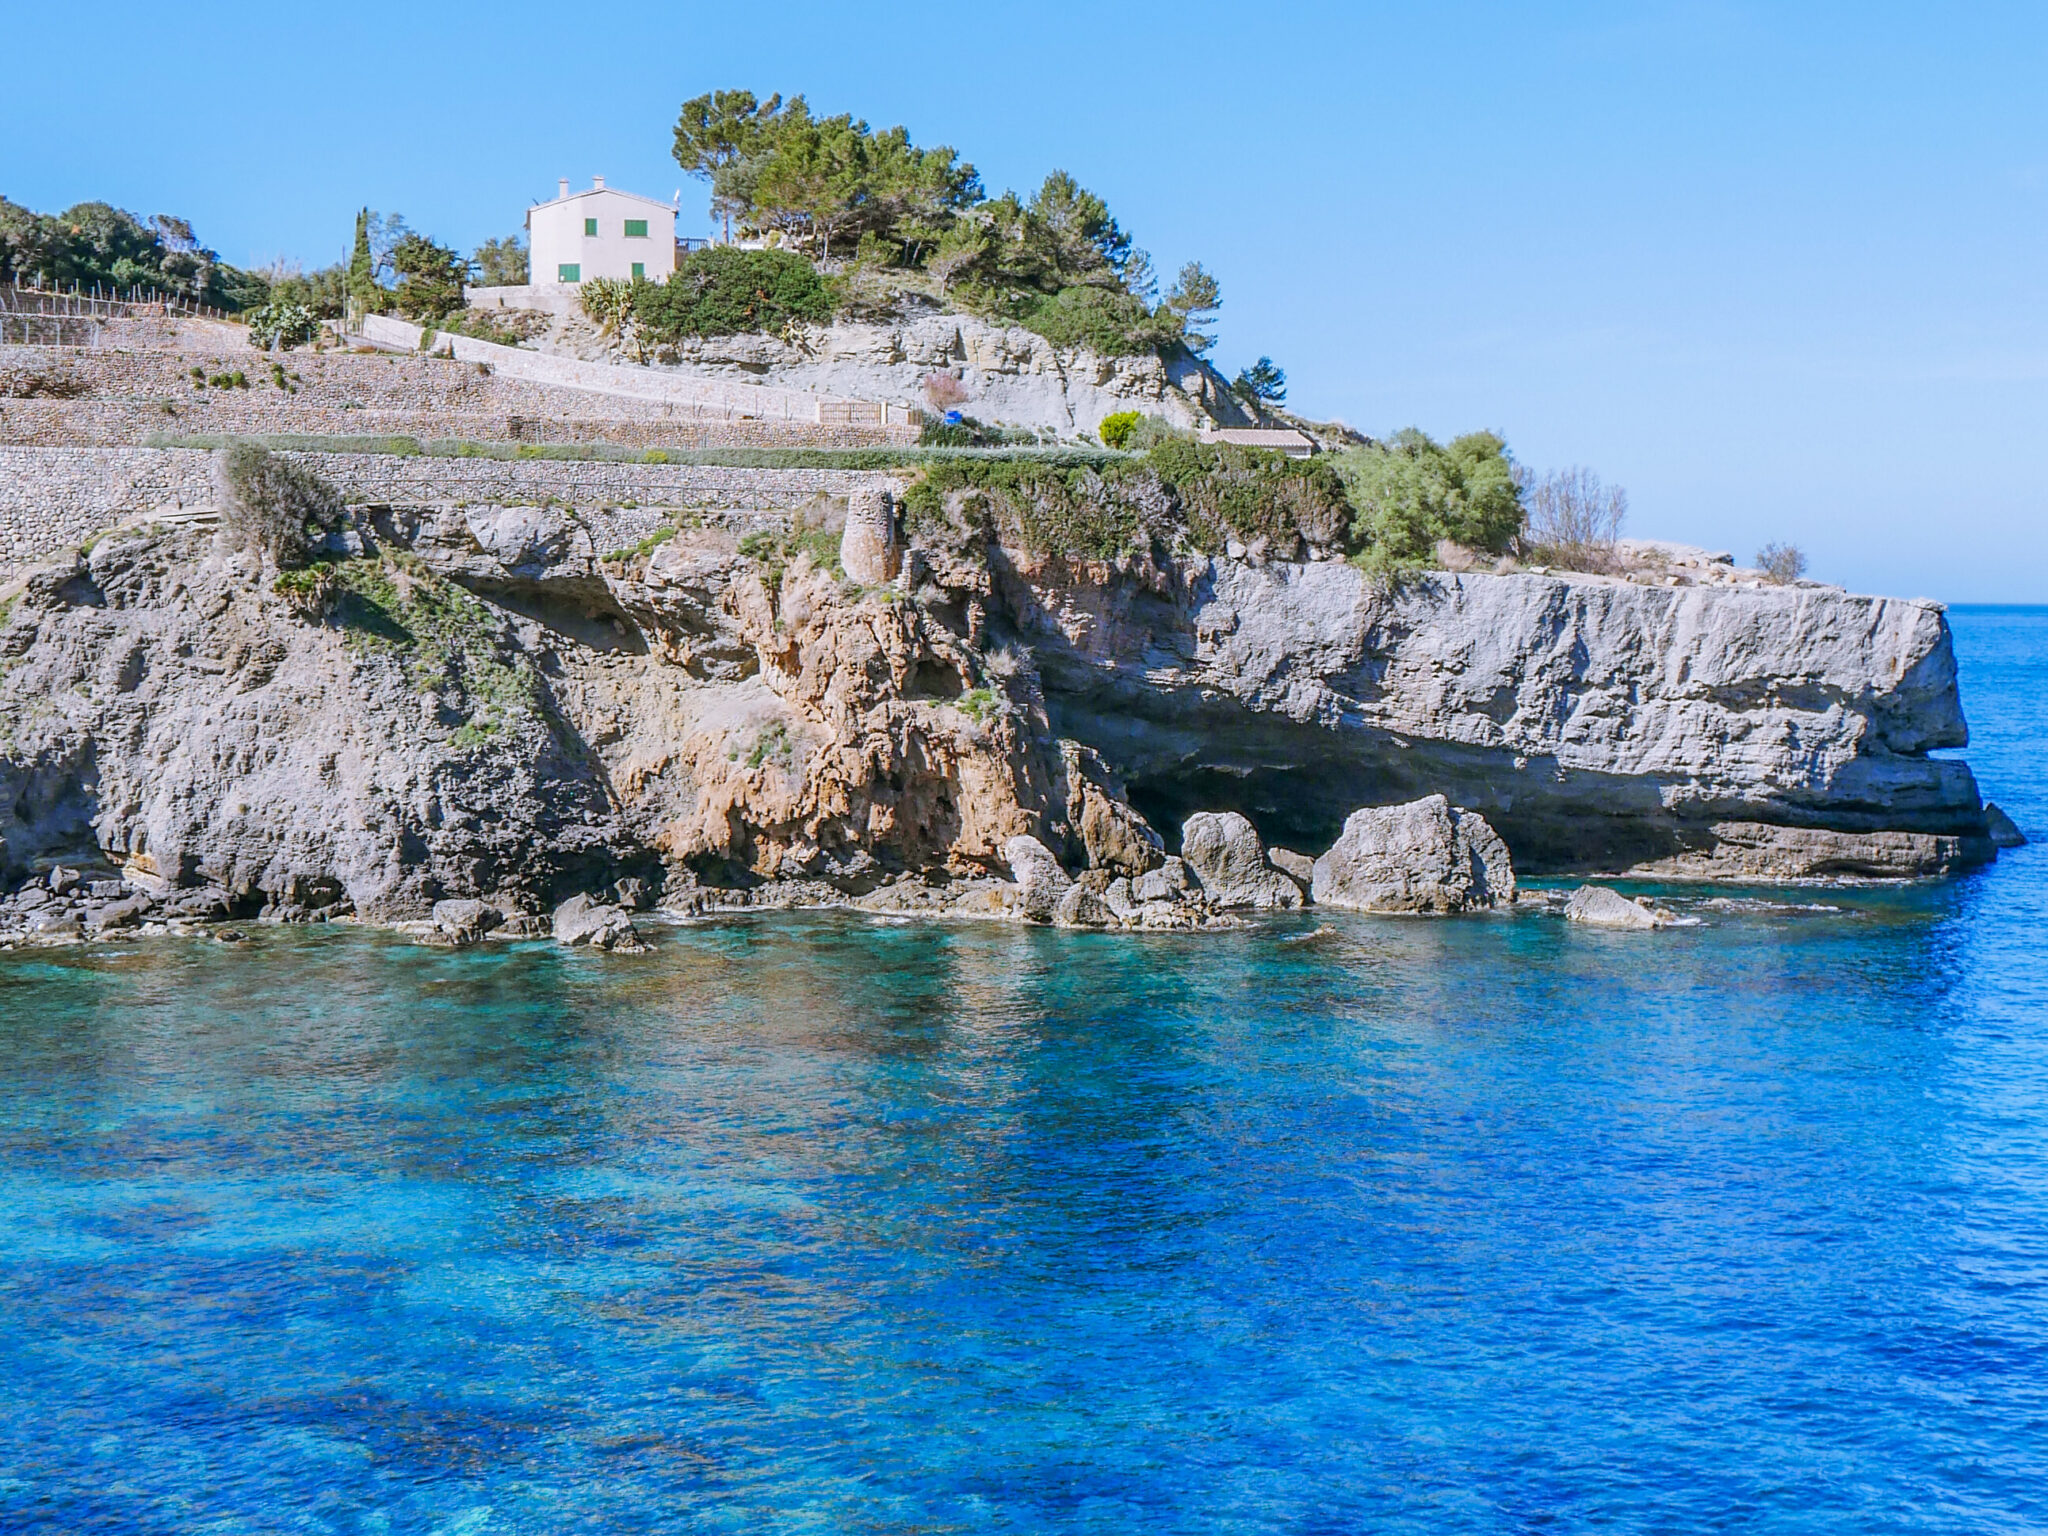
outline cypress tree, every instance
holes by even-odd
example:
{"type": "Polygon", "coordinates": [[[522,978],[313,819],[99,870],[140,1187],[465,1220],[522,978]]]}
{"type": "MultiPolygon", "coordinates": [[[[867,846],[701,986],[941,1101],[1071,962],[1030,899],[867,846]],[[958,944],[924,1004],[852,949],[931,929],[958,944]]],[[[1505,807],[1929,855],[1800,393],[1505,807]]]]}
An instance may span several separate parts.
{"type": "Polygon", "coordinates": [[[365,206],[359,213],[356,221],[355,240],[348,271],[348,292],[365,313],[375,312],[378,295],[368,228],[370,212],[365,206]]]}

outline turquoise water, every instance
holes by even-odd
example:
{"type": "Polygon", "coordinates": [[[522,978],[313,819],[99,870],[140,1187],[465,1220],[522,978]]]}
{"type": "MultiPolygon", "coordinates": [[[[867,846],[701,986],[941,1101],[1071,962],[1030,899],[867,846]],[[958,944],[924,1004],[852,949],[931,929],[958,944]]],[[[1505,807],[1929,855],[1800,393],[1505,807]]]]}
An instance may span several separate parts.
{"type": "MultiPolygon", "coordinates": [[[[260,931],[244,950],[186,941],[0,958],[0,1528],[11,1532],[2010,1531],[2048,1529],[2048,987],[2039,961],[2048,858],[2032,847],[1953,885],[1856,891],[1682,892],[1703,925],[1651,936],[1586,933],[1536,916],[1437,922],[1311,916],[1236,935],[1115,937],[798,916],[671,930],[648,957],[590,957],[538,944],[448,955],[369,934],[260,931]]],[[[2048,831],[2048,610],[1956,613],[1978,776],[2026,828],[2048,831]]]]}

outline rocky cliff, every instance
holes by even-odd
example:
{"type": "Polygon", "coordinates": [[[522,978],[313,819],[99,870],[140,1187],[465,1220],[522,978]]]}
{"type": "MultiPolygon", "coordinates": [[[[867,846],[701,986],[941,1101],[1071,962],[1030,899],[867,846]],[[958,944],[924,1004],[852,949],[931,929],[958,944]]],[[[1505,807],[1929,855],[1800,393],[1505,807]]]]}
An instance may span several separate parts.
{"type": "MultiPolygon", "coordinates": [[[[969,315],[926,308],[881,321],[847,321],[775,335],[758,333],[688,339],[656,356],[655,365],[698,377],[733,380],[931,409],[925,383],[934,373],[950,377],[958,386],[957,408],[976,419],[1068,435],[1092,431],[1109,413],[1136,410],[1188,429],[1210,421],[1247,425],[1252,419],[1215,369],[1184,352],[1167,361],[1152,353],[1111,357],[1083,349],[1061,348],[1023,327],[992,324],[969,315]]],[[[558,317],[552,337],[534,344],[544,350],[587,359],[627,361],[619,346],[577,315],[558,317]]]]}
{"type": "Polygon", "coordinates": [[[982,905],[1026,837],[1097,877],[1075,901],[1136,900],[1194,811],[1240,811],[1270,840],[1321,853],[1355,810],[1440,793],[1498,830],[1520,871],[1649,868],[1711,875],[1930,874],[1991,856],[1968,767],[1928,753],[1966,741],[1947,629],[1939,608],[1814,589],[1651,589],[1589,578],[1435,574],[1388,586],[1345,564],[1161,553],[1103,565],[1033,556],[996,534],[914,540],[894,581],[860,586],[837,563],[844,504],[824,500],[785,529],[744,535],[709,509],[628,554],[606,559],[569,509],[442,504],[351,506],[312,565],[284,572],[228,531],[201,526],[133,527],[18,583],[0,624],[0,880],[98,855],[157,891],[204,888],[241,913],[421,918],[441,899],[481,896],[525,912],[626,881],[675,905],[705,891],[925,892],[924,905],[982,905]]]}

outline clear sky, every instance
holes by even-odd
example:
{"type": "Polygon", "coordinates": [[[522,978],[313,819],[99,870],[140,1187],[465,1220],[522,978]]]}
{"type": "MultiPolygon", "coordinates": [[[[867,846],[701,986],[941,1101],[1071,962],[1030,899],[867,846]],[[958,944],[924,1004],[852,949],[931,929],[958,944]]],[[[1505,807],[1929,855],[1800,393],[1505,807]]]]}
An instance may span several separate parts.
{"type": "Polygon", "coordinates": [[[1293,407],[1381,433],[1412,424],[1439,435],[1490,426],[1534,468],[1587,464],[1631,493],[1630,531],[1751,553],[1774,537],[1804,546],[1814,575],[1862,589],[1967,601],[2048,601],[2042,450],[2048,390],[2048,5],[1743,3],[934,5],[781,3],[330,7],[195,3],[169,9],[116,2],[79,17],[47,6],[12,13],[0,119],[0,193],[45,212],[90,198],[191,218],[203,240],[237,263],[343,257],[357,206],[403,211],[414,227],[463,248],[516,228],[561,175],[665,196],[683,184],[686,233],[708,229],[702,192],[668,158],[678,103],[715,86],[787,91],[960,149],[996,192],[1064,167],[1102,196],[1166,273],[1195,256],[1219,275],[1226,299],[1217,359],[1230,372],[1264,352],[1287,368],[1293,407]]]}

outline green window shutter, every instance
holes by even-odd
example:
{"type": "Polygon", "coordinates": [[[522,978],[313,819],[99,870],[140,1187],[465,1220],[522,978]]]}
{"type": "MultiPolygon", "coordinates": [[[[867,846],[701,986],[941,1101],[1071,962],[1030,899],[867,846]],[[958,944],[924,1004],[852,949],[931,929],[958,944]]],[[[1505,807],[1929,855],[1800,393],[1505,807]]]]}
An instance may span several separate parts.
{"type": "Polygon", "coordinates": [[[625,220],[624,225],[624,235],[628,238],[646,238],[648,234],[648,222],[644,220],[625,220]]]}
{"type": "Polygon", "coordinates": [[[598,221],[594,218],[585,218],[584,223],[584,236],[589,237],[595,237],[598,233],[598,221]]]}
{"type": "Polygon", "coordinates": [[[638,262],[631,263],[631,276],[636,279],[643,279],[645,276],[645,270],[644,263],[638,262]]]}
{"type": "Polygon", "coordinates": [[[558,265],[558,281],[564,283],[575,283],[580,282],[580,263],[564,263],[558,265]]]}

